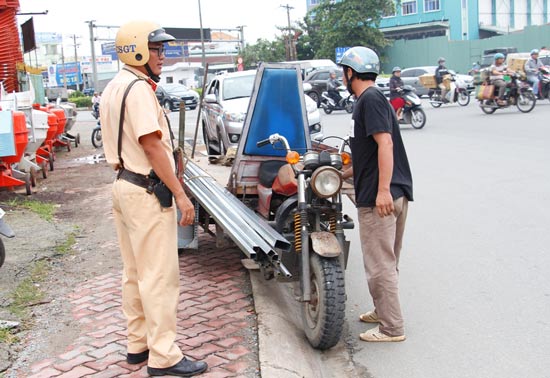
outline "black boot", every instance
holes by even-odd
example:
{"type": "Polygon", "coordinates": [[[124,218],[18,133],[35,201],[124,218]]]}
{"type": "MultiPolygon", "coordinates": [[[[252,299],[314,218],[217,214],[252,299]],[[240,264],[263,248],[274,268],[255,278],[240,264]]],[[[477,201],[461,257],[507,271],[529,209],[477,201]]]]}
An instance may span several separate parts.
{"type": "Polygon", "coordinates": [[[207,364],[202,361],[188,361],[185,357],[179,362],[174,366],[167,368],[153,368],[148,366],[147,369],[148,374],[152,376],[159,376],[170,375],[175,376],[190,377],[202,373],[207,370],[207,364]]]}

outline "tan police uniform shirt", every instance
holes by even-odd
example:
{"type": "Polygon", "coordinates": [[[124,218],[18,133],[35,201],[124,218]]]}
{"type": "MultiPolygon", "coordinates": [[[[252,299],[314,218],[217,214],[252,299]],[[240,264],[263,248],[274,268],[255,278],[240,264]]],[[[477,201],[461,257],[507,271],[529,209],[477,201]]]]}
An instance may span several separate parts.
{"type": "Polygon", "coordinates": [[[125,66],[109,83],[102,94],[100,108],[102,137],[104,142],[104,150],[107,161],[115,170],[119,164],[118,149],[119,120],[123,95],[130,83],[139,77],[144,79],[137,82],[131,88],[126,100],[122,140],[122,150],[121,154],[125,169],[145,175],[149,174],[152,167],[139,141],[139,137],[155,132],[159,133],[162,141],[162,145],[172,165],[175,170],[169,127],[162,108],[159,104],[152,85],[157,86],[147,76],[131,67],[125,66]]]}

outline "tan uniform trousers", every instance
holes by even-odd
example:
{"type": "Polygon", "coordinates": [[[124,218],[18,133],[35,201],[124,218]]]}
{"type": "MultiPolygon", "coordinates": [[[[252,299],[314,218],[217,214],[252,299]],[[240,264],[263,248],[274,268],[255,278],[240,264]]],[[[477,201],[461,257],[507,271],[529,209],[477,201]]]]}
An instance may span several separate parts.
{"type": "Polygon", "coordinates": [[[404,324],[400,305],[398,289],[399,267],[399,261],[408,208],[408,201],[404,196],[394,201],[395,210],[393,214],[385,217],[380,217],[375,208],[369,207],[358,208],[358,215],[363,256],[369,291],[373,299],[376,312],[380,322],[379,328],[382,333],[392,336],[399,336],[404,335],[404,324]]]}
{"type": "Polygon", "coordinates": [[[114,216],[123,264],[122,289],[122,307],[128,323],[128,353],[139,353],[149,348],[148,366],[156,368],[166,368],[175,365],[184,357],[176,342],[177,307],[179,296],[179,267],[177,251],[177,227],[175,206],[169,209],[162,209],[156,197],[147,193],[145,189],[123,180],[116,180],[112,187],[114,216]]]}

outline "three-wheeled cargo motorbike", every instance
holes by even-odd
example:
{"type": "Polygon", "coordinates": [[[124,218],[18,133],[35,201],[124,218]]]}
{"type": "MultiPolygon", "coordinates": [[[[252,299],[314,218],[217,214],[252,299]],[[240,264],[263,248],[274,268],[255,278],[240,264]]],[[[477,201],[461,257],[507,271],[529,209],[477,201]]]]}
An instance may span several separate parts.
{"type": "Polygon", "coordinates": [[[258,264],[265,278],[293,284],[295,295],[300,304],[304,333],[313,348],[324,350],[333,347],[340,340],[344,325],[346,296],[344,275],[350,246],[343,230],[354,228],[353,220],[342,212],[342,197],[346,189],[340,172],[350,161],[350,154],[345,151],[346,140],[339,140],[337,148],[322,141],[310,141],[299,65],[263,64],[258,70],[238,147],[231,167],[227,167],[227,185],[221,186],[204,170],[191,160],[187,161],[184,177],[188,189],[198,204],[197,221],[205,229],[214,222],[217,233],[222,232],[233,240],[247,256],[258,264]]]}

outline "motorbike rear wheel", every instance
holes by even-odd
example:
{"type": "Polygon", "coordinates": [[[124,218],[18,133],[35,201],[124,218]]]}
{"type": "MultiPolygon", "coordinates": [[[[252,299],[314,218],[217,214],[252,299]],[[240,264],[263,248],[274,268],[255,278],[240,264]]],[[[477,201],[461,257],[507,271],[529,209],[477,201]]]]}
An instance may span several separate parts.
{"type": "Polygon", "coordinates": [[[520,93],[517,99],[516,100],[516,105],[518,109],[519,110],[524,113],[527,113],[531,111],[535,107],[536,103],[536,96],[531,92],[527,92],[523,93],[520,93]]]}
{"type": "Polygon", "coordinates": [[[494,100],[482,100],[484,101],[480,102],[480,107],[483,112],[487,114],[493,114],[496,110],[496,104],[494,100]]]}
{"type": "Polygon", "coordinates": [[[438,94],[433,93],[429,98],[429,101],[432,107],[437,108],[441,107],[442,104],[440,95],[438,94]]]}
{"type": "Polygon", "coordinates": [[[311,345],[316,349],[325,350],[330,348],[337,344],[341,337],[343,329],[345,313],[345,285],[344,274],[340,265],[338,258],[324,258],[311,251],[310,260],[311,301],[302,303],[302,317],[304,329],[307,338],[311,345]]]}
{"type": "Polygon", "coordinates": [[[103,145],[101,130],[101,128],[97,127],[99,128],[94,128],[94,129],[91,136],[92,143],[95,148],[101,148],[103,145]]]}
{"type": "Polygon", "coordinates": [[[347,113],[352,113],[354,109],[354,102],[352,101],[347,100],[344,106],[347,113]]]}
{"type": "Polygon", "coordinates": [[[467,106],[470,102],[470,94],[467,92],[469,91],[459,91],[457,97],[457,101],[460,106],[467,106]]]}
{"type": "Polygon", "coordinates": [[[411,109],[411,123],[412,127],[416,129],[420,129],[424,127],[426,122],[426,117],[425,113],[422,108],[414,108],[416,109],[411,109]]]}

